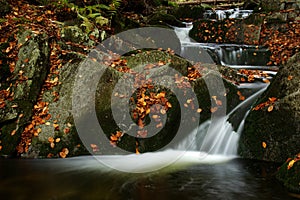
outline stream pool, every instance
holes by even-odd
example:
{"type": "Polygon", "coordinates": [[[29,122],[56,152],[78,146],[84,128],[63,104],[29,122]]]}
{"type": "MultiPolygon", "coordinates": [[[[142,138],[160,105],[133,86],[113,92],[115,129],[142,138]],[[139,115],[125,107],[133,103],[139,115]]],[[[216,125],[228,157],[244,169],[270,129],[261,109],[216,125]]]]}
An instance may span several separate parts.
{"type": "Polygon", "coordinates": [[[102,165],[95,159],[91,156],[86,156],[68,159],[30,160],[0,160],[0,198],[4,200],[67,200],[71,199],[78,200],[102,200],[106,199],[111,200],[161,200],[166,200],[170,199],[175,200],[201,200],[235,199],[252,200],[268,200],[272,199],[285,200],[294,199],[284,189],[281,184],[276,181],[272,175],[276,170],[278,166],[274,164],[250,161],[237,158],[221,161],[216,163],[210,162],[195,162],[179,166],[175,164],[159,171],[148,173],[127,173],[113,170],[102,165]]]}

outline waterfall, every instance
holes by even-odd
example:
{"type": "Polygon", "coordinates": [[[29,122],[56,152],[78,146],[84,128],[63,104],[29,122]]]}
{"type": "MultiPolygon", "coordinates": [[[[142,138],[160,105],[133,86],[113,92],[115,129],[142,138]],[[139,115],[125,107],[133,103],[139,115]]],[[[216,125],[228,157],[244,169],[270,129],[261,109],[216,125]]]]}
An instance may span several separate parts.
{"type": "Polygon", "coordinates": [[[228,114],[225,116],[217,118],[218,119],[209,120],[203,123],[196,129],[191,133],[179,144],[177,148],[181,150],[196,151],[205,152],[212,155],[218,154],[219,155],[237,155],[237,150],[239,138],[243,128],[245,120],[254,101],[265,91],[266,87],[258,91],[241,103],[228,114]],[[244,109],[243,117],[239,124],[237,131],[234,131],[234,128],[228,120],[233,115],[240,109],[244,109]]]}
{"type": "MultiPolygon", "coordinates": [[[[224,155],[228,156],[237,155],[237,150],[239,138],[243,128],[245,120],[253,103],[266,88],[266,85],[263,85],[262,89],[259,90],[240,104],[225,116],[206,121],[191,133],[177,146],[176,150],[204,152],[208,153],[210,155],[224,155]]],[[[229,44],[198,43],[189,38],[189,32],[192,28],[192,24],[188,24],[186,28],[180,28],[174,27],[174,30],[178,37],[181,43],[181,56],[196,62],[210,63],[199,55],[199,52],[203,50],[210,51],[215,59],[211,59],[218,62],[215,63],[225,66],[236,68],[246,68],[257,69],[266,67],[268,50],[267,48],[247,45],[229,44]]],[[[216,12],[219,18],[223,18],[226,13],[230,17],[243,17],[252,12],[235,9],[230,9],[232,10],[216,12]]],[[[206,15],[212,14],[210,11],[206,15]]]]}
{"type": "Polygon", "coordinates": [[[223,20],[227,18],[242,19],[247,17],[251,15],[254,12],[251,10],[241,10],[237,8],[233,9],[223,10],[209,10],[205,11],[204,16],[205,19],[219,20],[223,20]]]}

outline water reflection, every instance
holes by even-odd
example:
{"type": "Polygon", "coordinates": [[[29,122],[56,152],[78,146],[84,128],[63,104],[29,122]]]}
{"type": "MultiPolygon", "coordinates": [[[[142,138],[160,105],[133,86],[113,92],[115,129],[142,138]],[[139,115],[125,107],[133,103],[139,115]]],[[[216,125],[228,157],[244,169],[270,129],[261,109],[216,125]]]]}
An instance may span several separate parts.
{"type": "Polygon", "coordinates": [[[29,199],[33,200],[50,199],[81,199],[94,200],[111,199],[115,200],[134,199],[145,200],[152,199],[192,199],[203,199],[207,200],[224,199],[258,199],[262,200],[267,199],[291,199],[279,183],[277,183],[271,175],[275,171],[277,166],[270,164],[260,163],[256,163],[239,159],[235,159],[229,162],[225,162],[217,164],[195,164],[183,167],[172,166],[165,170],[146,174],[131,174],[114,171],[99,165],[97,161],[91,157],[84,157],[75,159],[65,160],[0,160],[0,167],[1,171],[0,176],[0,193],[1,199],[25,200],[29,199]]]}

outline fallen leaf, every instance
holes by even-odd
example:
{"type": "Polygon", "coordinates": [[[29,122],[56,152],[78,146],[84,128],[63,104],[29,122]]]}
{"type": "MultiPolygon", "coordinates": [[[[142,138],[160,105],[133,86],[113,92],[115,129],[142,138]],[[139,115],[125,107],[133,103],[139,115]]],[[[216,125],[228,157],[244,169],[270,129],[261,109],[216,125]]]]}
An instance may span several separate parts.
{"type": "Polygon", "coordinates": [[[59,154],[61,158],[66,158],[67,155],[63,152],[60,152],[59,154]]]}
{"type": "Polygon", "coordinates": [[[274,107],[273,105],[270,105],[267,110],[269,111],[267,112],[269,112],[273,111],[274,107]]]}
{"type": "Polygon", "coordinates": [[[49,137],[48,140],[49,143],[53,143],[54,142],[54,138],[53,137],[49,137]]]}
{"type": "Polygon", "coordinates": [[[214,107],[210,109],[211,113],[213,113],[217,111],[218,109],[218,107],[214,107]]]}
{"type": "Polygon", "coordinates": [[[291,160],[288,164],[287,168],[288,170],[292,168],[295,162],[295,160],[291,160]]]}
{"type": "Polygon", "coordinates": [[[262,146],[265,150],[267,146],[266,142],[262,142],[262,146]]]}
{"type": "Polygon", "coordinates": [[[16,134],[16,130],[14,130],[11,132],[11,136],[14,136],[16,134]]]}
{"type": "Polygon", "coordinates": [[[199,107],[197,110],[197,113],[201,113],[202,111],[201,107],[200,109],[199,107]]]}

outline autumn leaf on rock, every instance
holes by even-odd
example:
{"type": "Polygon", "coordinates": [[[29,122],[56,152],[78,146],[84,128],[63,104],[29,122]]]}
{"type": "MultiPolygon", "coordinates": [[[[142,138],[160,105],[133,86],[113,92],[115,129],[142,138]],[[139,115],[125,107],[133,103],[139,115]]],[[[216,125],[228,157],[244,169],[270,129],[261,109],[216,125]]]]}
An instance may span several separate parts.
{"type": "Polygon", "coordinates": [[[290,170],[293,166],[295,162],[295,160],[291,160],[288,164],[287,169],[290,170]]]}
{"type": "Polygon", "coordinates": [[[267,147],[267,143],[266,142],[262,142],[262,146],[265,150],[267,147]]]}
{"type": "Polygon", "coordinates": [[[268,101],[262,103],[254,107],[255,108],[251,109],[256,111],[264,109],[266,107],[268,107],[267,111],[269,112],[273,111],[275,102],[279,100],[275,97],[272,97],[268,99],[268,101]]]}
{"type": "Polygon", "coordinates": [[[69,153],[69,150],[67,148],[63,148],[61,151],[60,153],[59,151],[59,156],[62,158],[66,158],[69,153]]]}

